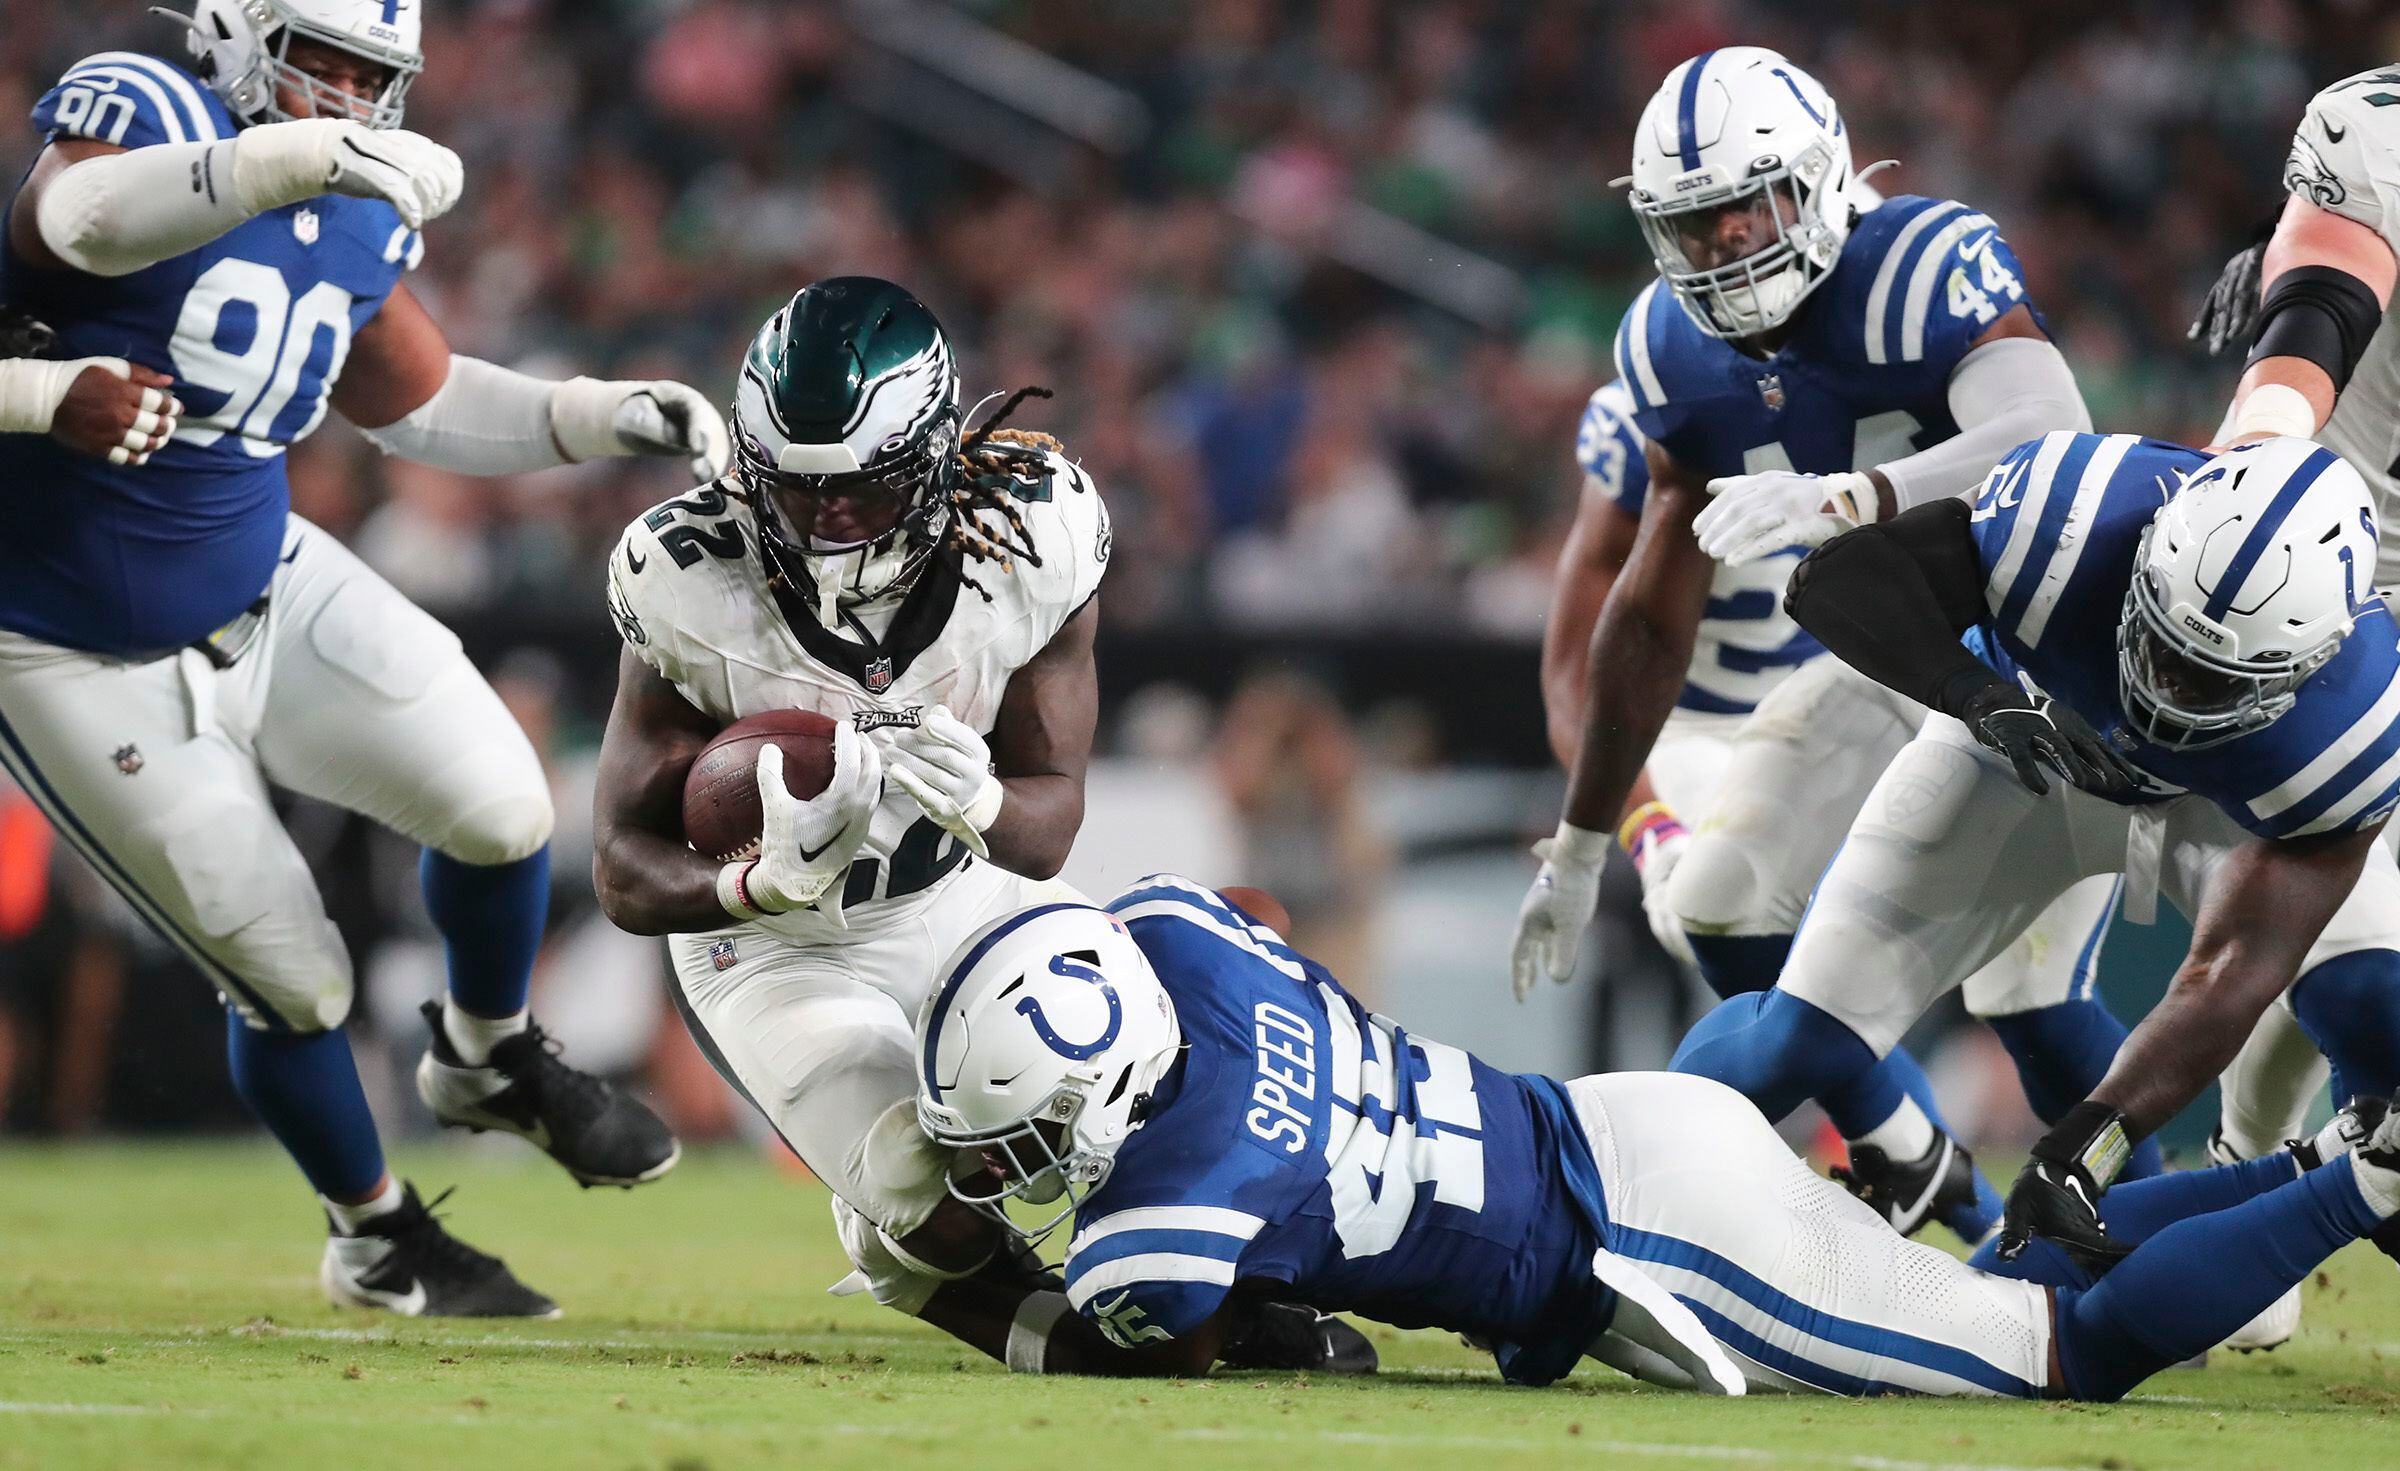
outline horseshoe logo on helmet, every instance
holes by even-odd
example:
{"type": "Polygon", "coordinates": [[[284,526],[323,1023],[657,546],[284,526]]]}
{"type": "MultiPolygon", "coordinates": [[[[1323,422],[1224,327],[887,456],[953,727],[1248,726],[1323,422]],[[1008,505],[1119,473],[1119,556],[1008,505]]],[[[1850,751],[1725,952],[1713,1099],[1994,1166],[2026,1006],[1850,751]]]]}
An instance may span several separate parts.
{"type": "Polygon", "coordinates": [[[1088,1043],[1073,1043],[1060,1036],[1051,1025],[1037,999],[1028,995],[1017,1002],[1013,1010],[1029,1020],[1039,1038],[1053,1051],[1071,1060],[1088,1060],[1110,1046],[1120,1034],[1122,1023],[1121,1003],[1114,989],[1098,969],[1063,956],[1054,956],[1048,965],[1051,973],[1067,978],[1084,980],[1098,987],[1106,1000],[1108,1012],[1106,1025],[1098,1037],[1088,1043]]]}

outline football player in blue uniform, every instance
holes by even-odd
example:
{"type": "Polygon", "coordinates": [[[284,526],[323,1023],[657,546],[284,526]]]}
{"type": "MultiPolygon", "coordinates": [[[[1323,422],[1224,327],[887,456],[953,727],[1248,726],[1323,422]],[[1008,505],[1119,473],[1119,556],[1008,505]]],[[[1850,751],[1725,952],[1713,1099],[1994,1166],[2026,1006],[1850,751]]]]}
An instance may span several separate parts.
{"type": "Polygon", "coordinates": [[[683,384],[538,380],[452,352],[401,279],[422,253],[421,229],[458,199],[463,177],[455,154],[398,126],[419,57],[420,6],[384,0],[199,0],[189,26],[196,73],[147,55],[110,51],[75,64],[34,106],[44,147],[8,209],[0,302],[55,334],[54,359],[0,365],[0,478],[11,487],[9,535],[0,540],[0,761],[72,845],[226,997],[233,1080],[323,1198],[331,1230],[320,1279],[334,1302],[427,1314],[549,1315],[556,1306],[447,1233],[387,1169],[342,1027],[353,997],[350,957],[270,803],[270,783],[358,811],[424,843],[424,899],[449,948],[449,996],[426,1007],[432,1035],[417,1086],[443,1123],[526,1135],[587,1185],[655,1179],[677,1156],[665,1125],[631,1097],[564,1064],[525,1006],[549,895],[550,795],[534,751],[449,632],[289,507],[283,451],[337,409],[386,451],[467,473],[509,473],[608,455],[662,454],[721,470],[727,439],[717,412],[683,384]]]}
{"type": "Polygon", "coordinates": [[[2370,583],[2378,530],[2367,485],[2338,454],[2297,438],[2266,438],[2215,456],[2145,439],[2058,432],[2017,448],[1992,471],[1974,507],[1947,501],[1835,539],[1804,561],[1788,600],[1794,615],[1848,662],[1940,712],[1884,775],[1827,873],[1775,991],[1728,1001],[1692,1030],[1674,1065],[1736,1086],[1771,1117],[1869,1067],[1922,1012],[2067,885],[2090,873],[2123,871],[2135,918],[2162,892],[2194,920],[2193,944],[2161,1004],[2134,1030],[2103,1081],[2044,1137],[2008,1199],[2008,1244],[2046,1233],[2097,1265],[2116,1254],[2091,1214],[2131,1147],[2175,1114],[2227,1065],[2265,1009],[2281,1002],[2328,1057],[2342,1094],[2384,1095],[2400,1082],[2400,868],[2377,838],[2400,796],[2400,638],[2370,583]]]}
{"type": "MultiPolygon", "coordinates": [[[[1675,67],[1643,113],[1635,140],[1631,197],[1661,274],[1631,307],[1617,337],[1618,382],[1597,396],[1581,442],[1587,487],[1545,645],[1553,739],[1573,771],[1565,814],[1521,913],[1511,963],[1520,996],[1543,970],[1563,981],[1589,920],[1612,831],[1640,863],[1654,929],[1685,935],[1709,983],[1724,996],[1772,985],[1810,893],[1869,787],[1926,713],[1830,658],[1780,610],[1780,590],[1800,552],[1842,527],[1969,491],[2001,453],[2035,433],[2088,423],[2073,377],[2027,301],[2013,253],[1988,217],[1957,201],[1880,196],[1852,171],[1849,138],[1833,99],[1807,74],[1774,52],[1748,46],[1711,52],[1675,67]]],[[[2125,1032],[2092,994],[2092,969],[2115,894],[2101,877],[2066,894],[1969,989],[1972,1010],[1993,1020],[2039,1113],[2054,1119],[2098,1081],[2125,1032]]],[[[1849,1178],[1905,1232],[1934,1217],[1975,1241],[1997,1220],[1999,1200],[1940,1127],[1922,1071],[1901,1052],[1824,1102],[1852,1146],[1849,1178]]]]}
{"type": "Polygon", "coordinates": [[[2400,1123],[2361,1113],[2286,1154],[2131,1183],[2110,1195],[2111,1225],[2140,1248],[2097,1285],[2069,1264],[2043,1260],[2043,1281],[1994,1274],[1894,1233],[1872,1209],[1806,1168],[1743,1097],[1708,1079],[1652,1072],[1557,1080],[1505,1073],[1363,1009],[1331,976],[1229,897],[1168,875],[1141,881],[1106,907],[1047,903],[992,922],[953,957],[919,1025],[919,1116],[928,1133],[985,1164],[953,1188],[991,1213],[1045,1203],[1052,1227],[1073,1219],[1062,1292],[961,1280],[937,1291],[925,1315],[1022,1371],[1191,1374],[1209,1367],[1228,1309],[1258,1291],[1483,1340],[1510,1381],[1544,1385],[1589,1356],[1651,1382],[1724,1394],[1776,1390],[2111,1399],[2207,1345],[2400,1208],[2400,1123]]]}

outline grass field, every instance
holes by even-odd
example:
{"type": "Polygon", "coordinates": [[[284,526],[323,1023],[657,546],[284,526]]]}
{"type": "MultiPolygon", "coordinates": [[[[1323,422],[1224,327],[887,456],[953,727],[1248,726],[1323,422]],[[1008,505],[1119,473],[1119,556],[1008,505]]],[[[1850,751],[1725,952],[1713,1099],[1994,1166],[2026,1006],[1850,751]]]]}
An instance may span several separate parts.
{"type": "Polygon", "coordinates": [[[1453,1338],[1377,1330],[1387,1372],[1372,1383],[1242,1376],[1147,1384],[1019,1379],[908,1320],[822,1290],[840,1274],[822,1193],[735,1152],[694,1156],[663,1183],[632,1194],[577,1191],[547,1163],[506,1152],[424,1152],[401,1162],[428,1191],[457,1183],[450,1223],[566,1305],[561,1321],[520,1325],[414,1322],[332,1311],[314,1285],[320,1230],[289,1167],[265,1145],[0,1149],[0,1467],[533,1468],[919,1467],[1038,1457],[1069,1466],[1126,1461],[1150,1471],[1202,1466],[1801,1466],[1893,1471],[1938,1467],[2355,1467],[2393,1464],[2400,1390],[2400,1277],[2367,1247],[2351,1247],[2312,1291],[2302,1337],[2281,1351],[2163,1375],[2140,1398],[2112,1408],[1959,1401],[1703,1400],[1638,1387],[1593,1365],[1551,1390],[1510,1389],[1453,1338]]]}

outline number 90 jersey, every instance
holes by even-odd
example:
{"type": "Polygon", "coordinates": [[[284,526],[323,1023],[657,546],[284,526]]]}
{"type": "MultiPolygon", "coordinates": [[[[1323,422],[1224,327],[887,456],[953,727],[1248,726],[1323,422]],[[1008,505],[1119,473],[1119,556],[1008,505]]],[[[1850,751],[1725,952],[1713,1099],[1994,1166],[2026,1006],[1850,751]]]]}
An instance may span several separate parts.
{"type": "Polygon", "coordinates": [[[1064,1268],[1069,1301],[1114,1341],[1126,1347],[1185,1335],[1213,1315],[1238,1281],[1286,1283],[1276,1294],[1406,1327],[1435,1326],[1490,1341],[1510,1379],[1541,1384],[1564,1374],[1606,1327],[1614,1300],[1592,1273],[1606,1218],[1595,1164],[1560,1086],[1547,1078],[1506,1074],[1365,1010],[1324,970],[1212,890],[1167,874],[1139,881],[1108,905],[1149,960],[1173,1002],[1187,1048],[1148,1121],[1126,1138],[1104,1183],[1079,1209],[1064,1268]]]}
{"type": "MultiPolygon", "coordinates": [[[[0,482],[10,487],[10,533],[0,544],[0,626],[50,643],[111,654],[151,653],[188,645],[240,614],[266,588],[282,545],[288,502],[283,450],[318,427],[353,340],[422,253],[422,241],[386,202],[327,196],[261,214],[198,249],[119,278],[31,268],[10,248],[0,252],[0,297],[58,331],[57,357],[118,356],[173,376],[186,411],[179,433],[144,466],[113,466],[36,435],[0,435],[0,482]]],[[[78,138],[128,148],[232,138],[240,125],[204,84],[174,64],[131,52],[107,52],[82,60],[36,103],[32,121],[47,143],[78,138]]]]}
{"type": "MultiPolygon", "coordinates": [[[[979,562],[972,570],[991,600],[964,586],[943,558],[934,559],[873,647],[826,631],[797,597],[771,589],[750,512],[718,484],[661,505],[628,526],[609,562],[609,607],[627,647],[701,712],[722,725],[773,710],[805,709],[856,722],[863,731],[914,724],[937,703],[982,734],[992,732],[1009,679],[1095,596],[1110,553],[1109,521],[1100,496],[1081,468],[1051,453],[1039,483],[1019,486],[1017,505],[1040,563],[1020,558],[1010,570],[979,562]]],[[[932,899],[949,876],[973,860],[964,846],[928,818],[897,783],[887,782],[867,839],[842,882],[842,905],[850,925],[876,926],[904,918],[932,899]]],[[[800,944],[839,943],[846,935],[820,912],[810,908],[752,924],[800,944]]]]}

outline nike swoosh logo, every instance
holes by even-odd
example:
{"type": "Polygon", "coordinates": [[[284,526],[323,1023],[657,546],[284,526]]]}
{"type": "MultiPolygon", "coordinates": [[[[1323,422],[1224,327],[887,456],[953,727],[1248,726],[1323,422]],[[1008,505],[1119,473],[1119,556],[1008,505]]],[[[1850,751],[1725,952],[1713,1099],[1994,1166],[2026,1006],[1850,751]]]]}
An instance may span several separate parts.
{"type": "Polygon", "coordinates": [[[632,549],[628,548],[626,558],[629,571],[637,575],[643,571],[647,565],[646,560],[639,557],[632,549]]]}
{"type": "Polygon", "coordinates": [[[2328,118],[2324,123],[2324,130],[2329,142],[2338,143],[2344,140],[2347,130],[2337,129],[2328,118]]]}
{"type": "Polygon", "coordinates": [[[1938,1193],[1955,1147],[1951,1140],[1944,1137],[1942,1157],[1937,1161],[1927,1186],[1921,1195],[1904,1210],[1904,1218],[1908,1224],[1900,1227],[1903,1235],[1911,1234],[1925,1220],[1925,1214],[1938,1193]]]}
{"type": "Polygon", "coordinates": [[[1996,229],[1986,232],[1971,243],[1960,245],[1957,254],[1962,261],[1972,260],[1982,255],[1996,237],[1996,229]]]}
{"type": "Polygon", "coordinates": [[[800,845],[800,857],[803,862],[812,863],[831,848],[839,838],[838,832],[835,837],[830,838],[813,850],[804,844],[800,845]]]}
{"type": "Polygon", "coordinates": [[[428,1295],[421,1281],[412,1278],[408,1292],[404,1294],[369,1288],[368,1293],[383,1304],[387,1309],[404,1316],[420,1316],[429,1302],[428,1295]]]}

